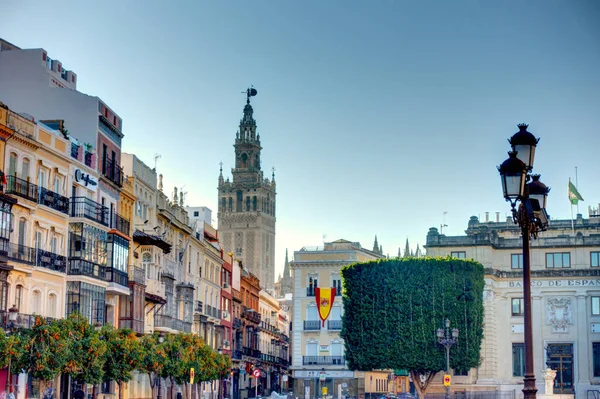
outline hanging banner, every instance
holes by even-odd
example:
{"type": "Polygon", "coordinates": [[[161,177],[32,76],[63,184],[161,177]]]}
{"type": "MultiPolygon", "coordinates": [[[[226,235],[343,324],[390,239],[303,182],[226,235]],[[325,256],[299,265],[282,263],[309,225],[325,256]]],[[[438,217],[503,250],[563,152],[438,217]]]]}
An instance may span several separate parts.
{"type": "Polygon", "coordinates": [[[325,322],[329,316],[335,297],[336,292],[336,288],[324,288],[316,287],[315,292],[316,302],[320,318],[322,321],[322,326],[325,327],[325,322]]]}

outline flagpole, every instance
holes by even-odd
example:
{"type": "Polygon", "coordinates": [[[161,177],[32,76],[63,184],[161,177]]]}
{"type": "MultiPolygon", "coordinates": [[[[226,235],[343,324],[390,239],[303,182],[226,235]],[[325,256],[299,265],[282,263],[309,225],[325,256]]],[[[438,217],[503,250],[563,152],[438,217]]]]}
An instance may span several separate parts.
{"type": "MultiPolygon", "coordinates": [[[[572,232],[573,236],[575,235],[574,231],[574,227],[573,210],[573,203],[571,199],[569,197],[570,207],[571,218],[572,232]]],[[[571,183],[571,181],[569,177],[569,186],[571,183]]]]}
{"type": "MultiPolygon", "coordinates": [[[[576,165],[575,167],[576,181],[575,186],[578,192],[578,169],[576,165]]],[[[577,203],[577,214],[579,214],[579,206],[578,204],[579,200],[577,203]]]]}

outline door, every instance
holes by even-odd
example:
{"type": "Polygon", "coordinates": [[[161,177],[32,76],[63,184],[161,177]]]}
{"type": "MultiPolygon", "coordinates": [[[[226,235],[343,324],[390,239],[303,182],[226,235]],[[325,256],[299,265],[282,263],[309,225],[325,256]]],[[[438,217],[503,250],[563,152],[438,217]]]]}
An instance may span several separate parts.
{"type": "Polygon", "coordinates": [[[569,343],[556,343],[547,345],[547,366],[552,369],[557,371],[556,377],[554,381],[554,394],[573,394],[574,390],[573,381],[574,381],[573,368],[573,344],[569,343]]]}

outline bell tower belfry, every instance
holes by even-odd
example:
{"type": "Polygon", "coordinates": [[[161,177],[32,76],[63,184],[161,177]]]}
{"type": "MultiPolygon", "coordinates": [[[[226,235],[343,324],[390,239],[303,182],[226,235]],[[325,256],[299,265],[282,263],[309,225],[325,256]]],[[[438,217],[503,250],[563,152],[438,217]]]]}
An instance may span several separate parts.
{"type": "Polygon", "coordinates": [[[225,251],[234,253],[234,258],[243,262],[244,267],[260,279],[261,287],[272,290],[274,286],[275,270],[275,226],[276,194],[275,171],[273,167],[271,179],[264,178],[261,166],[261,143],[250,99],[257,94],[256,89],[250,88],[246,91],[247,100],[236,136],[234,145],[235,161],[232,170],[232,180],[224,179],[221,166],[218,189],[219,200],[218,213],[218,229],[225,251]]]}

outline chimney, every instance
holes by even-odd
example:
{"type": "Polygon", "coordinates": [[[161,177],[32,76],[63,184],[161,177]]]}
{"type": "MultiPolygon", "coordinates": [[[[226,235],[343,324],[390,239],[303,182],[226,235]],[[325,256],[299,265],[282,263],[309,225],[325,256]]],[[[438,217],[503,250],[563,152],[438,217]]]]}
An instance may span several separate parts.
{"type": "Polygon", "coordinates": [[[500,212],[496,212],[496,222],[499,223],[500,221],[500,212]]]}
{"type": "Polygon", "coordinates": [[[485,212],[485,222],[488,223],[489,221],[489,212],[485,212]]]}

